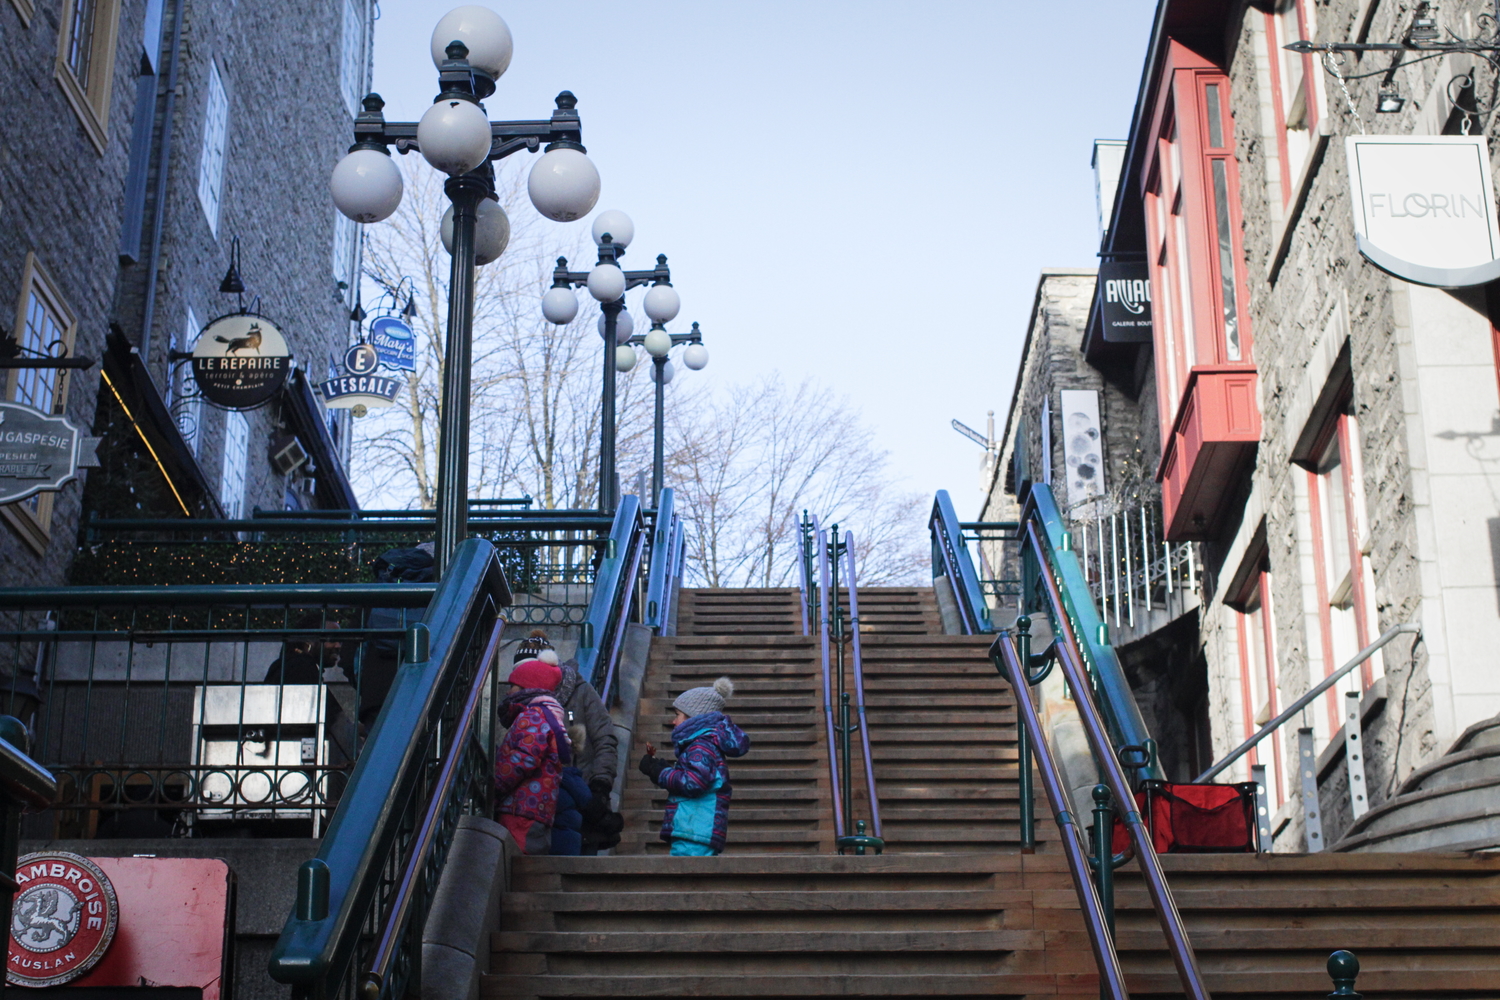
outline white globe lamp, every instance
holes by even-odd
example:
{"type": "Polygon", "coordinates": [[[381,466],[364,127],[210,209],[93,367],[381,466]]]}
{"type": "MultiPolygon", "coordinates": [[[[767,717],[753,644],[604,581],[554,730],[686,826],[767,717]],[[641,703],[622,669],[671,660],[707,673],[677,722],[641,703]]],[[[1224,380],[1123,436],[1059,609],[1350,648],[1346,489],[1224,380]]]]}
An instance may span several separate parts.
{"type": "Polygon", "coordinates": [[[644,309],[649,318],[655,323],[667,323],[676,317],[681,309],[680,296],[670,285],[658,284],[649,289],[644,298],[644,309]]]}
{"type": "Polygon", "coordinates": [[[435,103],[424,114],[417,127],[417,140],[424,158],[437,170],[454,176],[466,173],[482,164],[489,156],[492,140],[489,118],[477,104],[467,100],[448,98],[435,103]]]}
{"type": "Polygon", "coordinates": [[[577,315],[579,307],[577,297],[570,288],[555,287],[548,290],[542,298],[542,312],[547,321],[557,325],[564,325],[571,322],[577,315]]]}
{"type": "Polygon", "coordinates": [[[595,265],[588,275],[586,284],[591,295],[599,302],[612,302],[620,298],[626,292],[626,279],[623,271],[616,265],[609,263],[595,265]]]}
{"type": "Polygon", "coordinates": [[[694,371],[702,370],[708,364],[709,353],[705,346],[701,344],[690,344],[683,353],[682,360],[687,368],[694,371]]]}
{"type": "Polygon", "coordinates": [[[638,358],[634,348],[628,345],[621,345],[616,347],[615,362],[616,371],[623,373],[631,371],[636,365],[638,358]]]}
{"type": "Polygon", "coordinates": [[[609,235],[612,242],[621,246],[627,246],[632,242],[634,234],[634,223],[627,214],[618,210],[606,210],[595,217],[592,227],[592,236],[596,245],[603,245],[605,235],[609,235]]]}
{"type": "Polygon", "coordinates": [[[648,354],[654,357],[665,357],[670,352],[672,345],[672,339],[669,333],[663,328],[659,326],[653,326],[644,339],[644,346],[648,354]]]}
{"type": "MultiPolygon", "coordinates": [[[[615,339],[617,344],[623,344],[630,339],[634,331],[634,323],[630,314],[622,310],[618,315],[616,321],[615,339]]],[[[606,336],[607,324],[606,318],[602,313],[598,320],[597,329],[601,339],[606,336]]]]}
{"type": "Polygon", "coordinates": [[[558,148],[543,154],[534,165],[528,177],[528,192],[532,202],[540,214],[554,221],[569,222],[581,218],[591,211],[597,202],[600,190],[600,178],[597,170],[584,153],[576,149],[558,148]]]}
{"type": "Polygon", "coordinates": [[[670,384],[673,379],[675,371],[672,361],[668,361],[659,368],[653,364],[651,377],[654,383],[657,379],[657,372],[660,371],[660,379],[662,385],[670,384]]]}
{"type": "MultiPolygon", "coordinates": [[[[511,234],[511,227],[507,215],[497,201],[486,197],[478,202],[475,232],[475,265],[485,265],[499,258],[507,247],[511,234]]],[[[453,242],[453,208],[450,204],[443,217],[441,225],[441,237],[445,248],[451,255],[453,242]]]]}
{"type": "Polygon", "coordinates": [[[438,21],[431,37],[431,56],[438,69],[447,58],[446,49],[454,40],[463,43],[468,49],[467,59],[471,66],[494,79],[500,77],[509,66],[513,52],[513,40],[507,24],[498,14],[481,5],[464,5],[451,10],[438,21]]]}
{"type": "Polygon", "coordinates": [[[343,215],[358,223],[374,223],[388,218],[399,207],[403,193],[403,181],[400,170],[387,152],[373,149],[357,149],[344,156],[335,167],[330,180],[330,189],[336,206],[343,215]]]}

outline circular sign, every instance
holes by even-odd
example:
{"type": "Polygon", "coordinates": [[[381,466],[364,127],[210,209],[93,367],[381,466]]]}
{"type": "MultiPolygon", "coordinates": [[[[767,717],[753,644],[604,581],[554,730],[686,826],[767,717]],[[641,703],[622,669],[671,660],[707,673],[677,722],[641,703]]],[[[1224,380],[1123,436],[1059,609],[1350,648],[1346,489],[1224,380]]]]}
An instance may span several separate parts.
{"type": "Polygon", "coordinates": [[[380,364],[380,356],[375,348],[365,342],[350,347],[345,355],[344,361],[345,369],[349,374],[359,376],[369,375],[376,371],[380,364]]]}
{"type": "Polygon", "coordinates": [[[13,903],[6,982],[27,987],[47,987],[71,982],[85,974],[102,958],[112,942],[118,922],[118,905],[112,883],[91,860],[68,852],[41,852],[25,855],[17,862],[16,879],[18,886],[13,903]]]}
{"type": "Polygon", "coordinates": [[[290,372],[291,358],[286,339],[276,326],[263,317],[248,313],[237,313],[218,318],[206,326],[199,334],[192,351],[192,364],[194,377],[204,397],[213,404],[230,409],[249,409],[265,404],[280,390],[290,372]]]}

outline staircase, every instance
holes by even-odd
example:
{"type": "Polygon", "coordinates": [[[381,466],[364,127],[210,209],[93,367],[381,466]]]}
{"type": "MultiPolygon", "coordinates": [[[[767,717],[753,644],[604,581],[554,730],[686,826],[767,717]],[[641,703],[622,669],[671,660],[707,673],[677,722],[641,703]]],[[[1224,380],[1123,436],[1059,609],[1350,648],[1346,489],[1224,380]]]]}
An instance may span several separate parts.
{"type": "MultiPolygon", "coordinates": [[[[1014,697],[987,659],[988,638],[939,635],[931,590],[860,591],[867,712],[887,849],[881,857],[841,857],[834,853],[818,643],[802,635],[796,590],[683,590],[678,636],[653,640],[637,730],[666,749],[675,694],[728,673],[737,683],[729,711],[753,738],[750,754],[731,763],[735,788],[727,850],[720,858],[668,858],[656,835],[666,794],[631,775],[625,795],[626,838],[614,858],[516,858],[481,997],[966,997],[1097,996],[1097,976],[1071,882],[1045,800],[1037,803],[1038,854],[1020,854],[1014,697]]],[[[1436,1000],[1500,996],[1500,859],[1458,855],[1172,855],[1161,858],[1214,997],[1304,999],[1330,989],[1323,963],[1335,948],[1353,948],[1362,962],[1359,989],[1436,1000]]],[[[1135,1000],[1181,996],[1181,986],[1133,862],[1117,873],[1117,944],[1135,1000]]],[[[1460,783],[1500,749],[1500,728],[1475,733],[1449,768],[1460,783]]]]}
{"type": "MultiPolygon", "coordinates": [[[[932,589],[878,588],[859,591],[867,712],[887,853],[1017,850],[1020,845],[1014,696],[987,658],[987,638],[941,636],[932,589]]],[[[802,636],[796,590],[683,590],[677,637],[654,639],[638,717],[638,731],[664,751],[670,744],[672,701],[682,691],[728,674],[737,686],[728,712],[751,737],[751,753],[730,763],[734,792],[726,853],[831,853],[834,843],[818,640],[802,636]]],[[[668,793],[632,776],[621,806],[627,829],[617,854],[664,854],[668,846],[657,837],[668,793]]],[[[856,818],[868,818],[858,737],[852,739],[856,818]]],[[[1051,825],[1037,824],[1045,840],[1051,825]]]]}
{"type": "Polygon", "coordinates": [[[1471,725],[1456,741],[1447,754],[1410,774],[1395,795],[1356,821],[1332,849],[1341,852],[1467,850],[1482,850],[1500,847],[1500,716],[1471,725]]]}

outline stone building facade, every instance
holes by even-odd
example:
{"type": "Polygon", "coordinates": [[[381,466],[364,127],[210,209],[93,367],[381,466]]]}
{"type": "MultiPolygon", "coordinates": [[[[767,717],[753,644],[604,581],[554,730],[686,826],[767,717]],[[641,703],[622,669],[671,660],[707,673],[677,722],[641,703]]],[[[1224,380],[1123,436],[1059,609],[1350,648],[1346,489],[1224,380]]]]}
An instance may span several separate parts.
{"type": "MultiPolygon", "coordinates": [[[[1104,345],[1086,328],[1067,359],[1032,333],[1013,409],[1036,415],[1038,371],[1073,379],[1080,362],[1097,371],[1109,414],[1134,406],[1133,423],[1156,460],[1165,542],[1195,549],[1197,605],[1189,615],[1129,636],[1158,659],[1202,663],[1209,759],[1227,752],[1394,626],[1409,625],[1223,776],[1244,781],[1252,761],[1266,766],[1278,850],[1476,845],[1487,838],[1485,788],[1427,798],[1433,818],[1380,840],[1372,831],[1396,829],[1413,772],[1435,765],[1470,728],[1500,714],[1500,678],[1490,664],[1500,639],[1500,380],[1497,376],[1496,290],[1485,286],[1445,289],[1406,282],[1373,266],[1357,247],[1344,136],[1359,134],[1429,135],[1492,131],[1484,100],[1495,74],[1456,54],[1401,67],[1388,85],[1354,76],[1388,65],[1388,56],[1345,57],[1335,64],[1285,49],[1287,43],[1400,40],[1412,29],[1413,5],[1385,0],[1260,0],[1210,5],[1163,0],[1157,11],[1115,196],[1104,212],[1101,258],[1130,265],[1150,281],[1154,315],[1149,343],[1104,345]],[[1317,802],[1303,795],[1298,754],[1310,738],[1318,786],[1317,802]],[[1352,770],[1344,748],[1356,712],[1363,751],[1352,770]],[[1395,113],[1377,112],[1382,88],[1404,99],[1395,113]]],[[[1489,3],[1442,4],[1438,30],[1473,36],[1489,3]]],[[[1004,508],[1004,458],[989,505],[1004,508]]]]}
{"type": "Polygon", "coordinates": [[[85,371],[4,372],[6,399],[31,402],[101,436],[101,464],[54,494],[0,508],[0,584],[54,585],[67,582],[83,516],[201,516],[300,506],[347,507],[355,502],[342,468],[348,432],[311,391],[346,345],[359,253],[355,228],[339,219],[327,191],[327,174],[349,143],[358,98],[368,89],[373,9],[367,0],[329,0],[293,5],[249,4],[227,0],[9,0],[0,6],[0,57],[7,83],[0,100],[9,127],[0,140],[0,330],[15,338],[24,354],[65,349],[97,363],[85,371]],[[279,397],[260,409],[236,414],[198,400],[181,353],[212,318],[241,309],[240,298],[219,293],[237,240],[245,305],[286,332],[298,368],[279,397]],[[287,475],[271,464],[271,444],[292,436],[311,457],[287,475]]]}

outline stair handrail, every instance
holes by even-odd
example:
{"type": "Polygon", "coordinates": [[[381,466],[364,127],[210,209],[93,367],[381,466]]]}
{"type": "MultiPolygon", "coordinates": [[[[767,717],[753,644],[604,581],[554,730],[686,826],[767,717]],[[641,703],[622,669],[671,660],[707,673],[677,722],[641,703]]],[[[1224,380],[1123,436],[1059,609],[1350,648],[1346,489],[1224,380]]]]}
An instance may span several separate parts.
{"type": "Polygon", "coordinates": [[[821,527],[815,515],[809,520],[816,543],[815,557],[818,569],[819,593],[824,596],[820,632],[820,647],[825,723],[830,774],[830,788],[834,817],[835,840],[845,837],[845,821],[837,752],[830,645],[832,629],[831,610],[832,602],[826,599],[831,586],[826,533],[821,527]]]}
{"type": "Polygon", "coordinates": [[[814,576],[816,535],[815,520],[804,509],[799,524],[799,565],[801,585],[800,609],[802,624],[802,635],[809,636],[817,623],[816,599],[817,585],[814,576]]]}
{"type": "Polygon", "coordinates": [[[679,517],[669,547],[668,557],[671,576],[671,582],[665,591],[661,627],[657,633],[664,636],[676,635],[676,625],[674,615],[684,577],[686,550],[686,526],[679,517]]]}
{"type": "MultiPolygon", "coordinates": [[[[304,863],[298,873],[297,900],[269,960],[271,978],[294,986],[298,995],[320,999],[349,994],[356,974],[357,951],[390,924],[395,897],[381,894],[389,873],[426,865],[424,896],[435,890],[452,827],[428,838],[423,858],[414,835],[423,815],[431,811],[431,762],[456,755],[452,737],[477,674],[490,674],[502,610],[512,599],[493,544],[471,537],[460,544],[420,623],[409,628],[403,643],[402,664],[313,860],[304,863]]],[[[462,811],[488,812],[492,782],[482,776],[463,786],[462,811]]],[[[494,730],[486,719],[483,758],[492,760],[494,730]]],[[[393,976],[383,984],[383,996],[398,995],[405,984],[393,976]]],[[[404,935],[405,971],[413,968],[410,934],[404,935]]],[[[449,800],[459,792],[450,782],[449,800]]]]}
{"type": "Polygon", "coordinates": [[[629,616],[636,591],[636,581],[647,538],[639,497],[628,495],[621,499],[614,517],[609,537],[598,569],[577,653],[577,667],[580,675],[589,680],[608,706],[629,616]]]}
{"type": "MultiPolygon", "coordinates": [[[[843,557],[846,561],[847,583],[850,607],[851,644],[854,707],[857,717],[861,743],[866,786],[874,838],[883,841],[883,835],[867,719],[862,662],[861,634],[858,601],[855,536],[853,532],[845,532],[843,557]]],[[[837,600],[837,593],[831,596],[837,600]]],[[[846,718],[843,725],[849,725],[846,718]]]]}
{"type": "Polygon", "coordinates": [[[1306,707],[1378,651],[1401,634],[1420,634],[1422,629],[1419,623],[1408,622],[1392,626],[1348,661],[1311,688],[1249,738],[1192,780],[1196,783],[1207,782],[1218,775],[1272,733],[1301,712],[1306,707]]]}
{"type": "MultiPolygon", "coordinates": [[[[1044,592],[1051,607],[1053,628],[1078,650],[1089,680],[1102,705],[1118,749],[1153,758],[1151,737],[1113,645],[1109,645],[1107,626],[1100,617],[1067,529],[1047,484],[1033,484],[1028,495],[1021,521],[1037,562],[1043,569],[1044,592]]],[[[1144,777],[1165,778],[1155,760],[1147,759],[1144,777]]]]}
{"type": "Polygon", "coordinates": [[[41,810],[53,805],[57,800],[58,782],[54,776],[29,756],[30,733],[22,721],[12,716],[0,716],[0,919],[9,928],[15,893],[19,887],[15,879],[21,836],[22,813],[27,808],[41,810]]]}
{"type": "Polygon", "coordinates": [[[963,531],[947,490],[937,490],[929,522],[934,550],[934,569],[941,565],[944,569],[959,612],[962,634],[971,635],[994,631],[987,602],[985,602],[975,569],[964,539],[963,531]]]}
{"type": "MultiPolygon", "coordinates": [[[[1010,629],[1002,629],[989,651],[998,672],[1011,683],[1023,732],[1028,733],[1038,768],[1061,838],[1061,845],[1080,904],[1086,930],[1100,977],[1101,995],[1109,1000],[1128,1000],[1129,995],[1110,929],[1110,921],[1090,874],[1081,827],[1069,807],[1069,793],[1031,695],[1031,678],[1022,660],[1029,658],[1026,652],[1018,649],[1016,639],[1010,629]]],[[[1029,771],[1029,761],[1022,759],[1021,766],[1029,771]]]]}
{"type": "Polygon", "coordinates": [[[660,635],[671,600],[670,592],[675,579],[673,553],[679,521],[674,508],[674,491],[670,487],[661,489],[651,536],[651,549],[646,599],[647,609],[644,622],[660,635]]]}
{"type": "MultiPolygon", "coordinates": [[[[1104,782],[1110,789],[1119,815],[1128,834],[1145,883],[1185,995],[1190,1000],[1209,1000],[1210,995],[1204,984],[1190,940],[1157,857],[1151,836],[1137,810],[1134,790],[1118,755],[1122,750],[1112,740],[1108,724],[1095,699],[1095,687],[1078,644],[1076,634],[1066,616],[1059,616],[1054,647],[1058,662],[1070,687],[1089,746],[1104,782]]],[[[1038,550],[1039,578],[1054,609],[1062,606],[1063,599],[1052,563],[1046,558],[1035,519],[1027,524],[1030,540],[1038,550]]],[[[1071,563],[1077,571],[1076,559],[1071,563]]]]}

